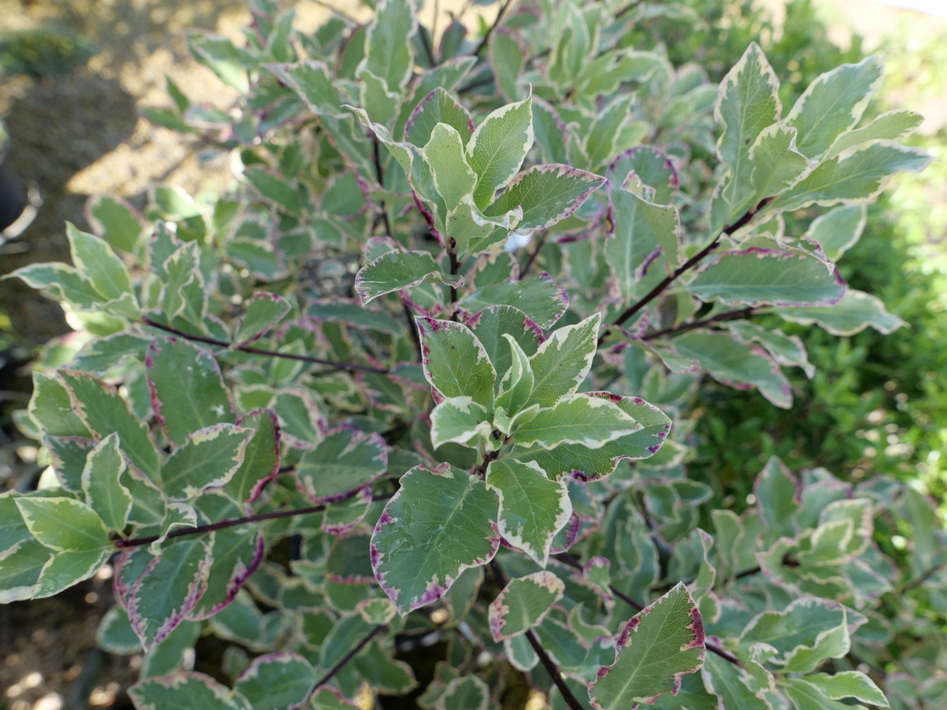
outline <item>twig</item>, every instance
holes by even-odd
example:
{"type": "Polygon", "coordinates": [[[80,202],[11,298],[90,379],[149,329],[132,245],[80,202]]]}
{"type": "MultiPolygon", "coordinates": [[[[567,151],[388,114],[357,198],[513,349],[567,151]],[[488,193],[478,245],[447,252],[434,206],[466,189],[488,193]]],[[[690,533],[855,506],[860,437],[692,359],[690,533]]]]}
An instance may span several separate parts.
{"type": "Polygon", "coordinates": [[[303,355],[282,352],[247,346],[235,346],[230,342],[184,332],[176,328],[155,322],[147,317],[142,317],[143,324],[168,332],[191,341],[203,343],[228,349],[232,347],[238,351],[246,353],[293,360],[315,364],[324,365],[334,368],[349,371],[362,371],[380,374],[389,374],[389,370],[385,368],[334,361],[303,355]]]}
{"type": "Polygon", "coordinates": [[[541,250],[544,246],[549,236],[549,230],[545,228],[540,236],[535,245],[526,262],[520,271],[518,279],[522,280],[533,265],[537,258],[541,250]]]}
{"type": "Polygon", "coordinates": [[[472,56],[479,57],[489,40],[493,32],[500,23],[505,13],[512,4],[513,0],[506,0],[501,6],[493,23],[488,28],[484,36],[481,41],[472,53],[472,56]]]}
{"type": "MultiPolygon", "coordinates": [[[[547,673],[562,695],[567,706],[572,710],[584,710],[583,706],[573,693],[566,683],[559,669],[542,647],[533,630],[529,629],[526,633],[526,637],[547,673]]],[[[491,572],[498,587],[502,590],[507,586],[507,580],[495,558],[490,564],[491,572]]]]}
{"type": "MultiPolygon", "coordinates": [[[[380,149],[378,137],[373,134],[373,159],[378,182],[382,189],[384,189],[384,175],[380,155],[380,149]]],[[[379,206],[386,233],[389,237],[393,236],[391,226],[388,215],[385,200],[379,200],[379,206]]]]}
{"type": "Polygon", "coordinates": [[[755,311],[755,307],[749,307],[741,309],[727,312],[710,318],[682,323],[682,324],[646,334],[642,339],[646,341],[667,335],[682,332],[704,326],[726,321],[738,319],[750,315],[755,311]]]}
{"type": "Polygon", "coordinates": [[[429,36],[424,27],[419,25],[417,29],[422,46],[432,69],[438,65],[431,44],[432,36],[429,36]]]}
{"type": "MultiPolygon", "coordinates": [[[[305,515],[324,511],[329,504],[327,503],[300,509],[296,509],[257,514],[240,518],[222,520],[214,523],[188,528],[174,530],[165,535],[163,539],[172,539],[184,536],[207,533],[236,526],[269,520],[305,515]]],[[[114,544],[118,548],[123,549],[147,545],[162,539],[162,535],[154,535],[144,537],[114,540],[114,544]]],[[[351,498],[358,494],[361,488],[357,488],[332,501],[337,502],[351,498]]],[[[372,501],[389,500],[391,494],[373,496],[372,501]]]]}
{"type": "MultiPolygon", "coordinates": [[[[729,662],[738,665],[742,665],[740,660],[719,646],[715,644],[705,641],[705,648],[709,651],[729,662]]],[[[644,610],[645,606],[637,602],[623,592],[612,585],[609,585],[609,589],[614,595],[639,612],[644,610]]],[[[556,559],[576,569],[582,570],[583,566],[579,561],[567,553],[561,553],[554,556],[556,559]]]]}
{"type": "MultiPolygon", "coordinates": [[[[745,213],[735,223],[726,225],[713,240],[679,267],[671,274],[666,277],[637,302],[626,309],[615,321],[613,325],[621,325],[637,313],[653,300],[663,293],[665,289],[682,275],[699,263],[719,246],[723,235],[735,232],[747,225],[761,208],[769,202],[771,198],[767,198],[745,213]]],[[[599,337],[598,346],[602,344],[606,337],[606,332],[599,337]]]]}
{"type": "MultiPolygon", "coordinates": [[[[448,254],[450,262],[450,276],[457,276],[460,268],[460,263],[457,256],[457,248],[456,241],[453,237],[449,237],[448,244],[448,254]]],[[[458,299],[458,294],[456,285],[450,285],[450,304],[453,308],[458,299]]],[[[457,320],[457,314],[455,310],[452,316],[452,320],[457,320]]]]}
{"type": "Polygon", "coordinates": [[[378,634],[387,629],[387,625],[378,625],[370,632],[351,650],[316,683],[310,692],[310,695],[319,688],[327,683],[346,665],[378,634]]]}

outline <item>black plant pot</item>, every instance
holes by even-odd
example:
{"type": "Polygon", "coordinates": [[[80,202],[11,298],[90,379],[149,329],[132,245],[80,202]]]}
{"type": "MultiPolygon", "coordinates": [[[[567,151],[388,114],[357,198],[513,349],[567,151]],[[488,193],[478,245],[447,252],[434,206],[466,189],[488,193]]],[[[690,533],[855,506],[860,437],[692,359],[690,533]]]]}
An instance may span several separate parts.
{"type": "Polygon", "coordinates": [[[28,203],[27,197],[16,175],[13,165],[8,144],[4,146],[0,155],[0,233],[15,222],[23,212],[28,203]]]}

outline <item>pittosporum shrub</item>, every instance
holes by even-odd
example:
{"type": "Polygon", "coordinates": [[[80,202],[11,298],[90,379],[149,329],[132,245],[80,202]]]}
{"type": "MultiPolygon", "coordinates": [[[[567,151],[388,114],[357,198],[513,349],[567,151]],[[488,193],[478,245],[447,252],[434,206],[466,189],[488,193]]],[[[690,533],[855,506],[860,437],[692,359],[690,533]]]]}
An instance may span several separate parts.
{"type": "Polygon", "coordinates": [[[51,596],[111,565],[117,604],[102,621],[98,642],[112,653],[144,652],[141,679],[129,692],[138,708],[337,708],[414,690],[419,680],[401,655],[408,645],[432,645],[437,667],[416,698],[422,708],[513,706],[513,692],[531,686],[555,708],[767,708],[932,707],[946,698],[941,629],[915,612],[945,613],[943,532],[927,498],[885,477],[854,482],[822,469],[791,472],[776,458],[744,476],[751,494],[737,499],[687,475],[689,404],[704,378],[758,393],[777,408],[793,402],[784,367],[812,373],[801,338],[783,333],[780,323],[815,323],[834,335],[901,326],[873,295],[847,287],[834,264],[864,229],[865,207],[894,172],[922,170],[929,157],[899,143],[921,120],[903,109],[862,119],[883,72],[875,56],[818,76],[791,106],[781,105],[777,72],[753,43],[717,87],[697,64],[673,65],[664,52],[629,46],[630,30],[681,11],[680,6],[544,0],[516,10],[508,0],[477,37],[453,22],[435,44],[410,0],[384,0],[366,27],[336,16],[312,34],[294,32],[293,15],[270,0],[254,0],[244,42],[194,38],[193,53],[243,96],[231,110],[208,109],[169,83],[174,106],[148,112],[156,123],[201,135],[236,166],[233,190],[197,198],[160,186],[144,215],[114,197],[95,198],[87,210],[93,234],[68,226],[73,264],[29,265],[15,275],[63,304],[77,330],[65,367],[38,367],[21,429],[41,442],[51,472],[38,491],[0,495],[0,597],[7,601],[51,596]],[[217,677],[189,669],[187,651],[205,634],[227,645],[217,677]]]}

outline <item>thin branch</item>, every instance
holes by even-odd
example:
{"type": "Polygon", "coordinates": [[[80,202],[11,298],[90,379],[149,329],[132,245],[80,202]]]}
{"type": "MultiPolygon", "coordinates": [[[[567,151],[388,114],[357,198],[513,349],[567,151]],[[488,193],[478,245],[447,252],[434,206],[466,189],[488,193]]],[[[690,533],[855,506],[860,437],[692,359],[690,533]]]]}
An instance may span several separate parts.
{"type": "Polygon", "coordinates": [[[413,341],[418,359],[419,362],[423,360],[423,352],[420,337],[414,321],[414,315],[407,303],[402,300],[402,304],[407,323],[408,329],[413,341]]]}
{"type": "Polygon", "coordinates": [[[310,356],[287,353],[248,346],[236,346],[226,341],[184,332],[176,328],[156,322],[147,317],[143,317],[142,322],[146,325],[168,332],[191,341],[203,343],[227,349],[231,348],[245,353],[292,360],[328,366],[337,369],[348,371],[362,371],[380,374],[389,374],[389,370],[385,368],[334,361],[310,356]]]}
{"type": "MultiPolygon", "coordinates": [[[[748,224],[759,210],[773,198],[767,198],[741,216],[736,222],[726,225],[713,240],[679,267],[671,274],[665,278],[636,303],[628,307],[616,320],[614,325],[621,325],[637,313],[653,300],[662,294],[667,287],[685,273],[699,263],[719,246],[724,235],[734,233],[748,224]]],[[[606,337],[606,332],[599,337],[598,345],[601,346],[606,337]]]]}
{"type": "Polygon", "coordinates": [[[754,306],[727,312],[701,320],[691,321],[650,333],[647,334],[641,339],[646,341],[667,335],[678,333],[708,325],[737,319],[751,315],[755,310],[754,306]]]}
{"type": "MultiPolygon", "coordinates": [[[[716,655],[731,663],[742,666],[742,662],[736,657],[718,645],[705,641],[705,648],[716,655]]],[[[609,589],[614,595],[639,612],[643,610],[645,606],[637,602],[623,592],[612,585],[609,585],[609,589]]],[[[583,566],[579,561],[567,553],[561,553],[554,556],[556,559],[576,569],[582,570],[583,566]]]]}
{"type": "MultiPolygon", "coordinates": [[[[163,539],[172,539],[184,536],[207,533],[236,526],[269,520],[305,515],[324,511],[329,504],[327,503],[300,509],[295,509],[258,514],[239,518],[222,520],[214,523],[191,528],[177,529],[166,534],[163,539]]],[[[154,535],[144,537],[114,540],[114,544],[118,548],[123,549],[147,545],[162,539],[161,535],[154,535]]],[[[361,489],[357,488],[332,501],[337,502],[354,497],[361,489]]],[[[373,502],[390,499],[391,494],[372,496],[373,502]]]]}
{"type": "Polygon", "coordinates": [[[500,8],[494,22],[490,25],[481,41],[475,49],[471,56],[479,57],[487,44],[493,32],[500,23],[504,15],[512,4],[513,0],[506,0],[500,8]]]}
{"type": "Polygon", "coordinates": [[[433,33],[429,36],[424,27],[419,24],[417,31],[426,56],[428,58],[431,68],[437,67],[438,63],[435,57],[431,44],[433,37],[433,33]]]}
{"type": "MultiPolygon", "coordinates": [[[[436,42],[437,37],[438,19],[439,21],[440,9],[439,0],[433,0],[432,17],[430,36],[431,43],[436,42]]],[[[439,54],[443,60],[442,51],[439,54]]],[[[440,48],[443,50],[443,47],[440,48]]]]}
{"type": "MultiPolygon", "coordinates": [[[[460,263],[457,256],[457,247],[455,239],[449,236],[448,245],[448,252],[450,263],[450,276],[457,276],[460,268],[460,263]]],[[[456,285],[450,285],[450,304],[452,308],[459,298],[456,285]]],[[[452,320],[457,320],[457,314],[455,310],[452,316],[452,320]]]]}
{"type": "MultiPolygon", "coordinates": [[[[372,133],[373,143],[373,160],[377,179],[380,186],[384,189],[384,176],[380,153],[379,139],[372,133]]],[[[379,200],[379,207],[387,236],[393,236],[391,226],[388,215],[385,200],[379,200]]]]}
{"type": "MultiPolygon", "coordinates": [[[[531,646],[551,679],[561,693],[566,704],[571,710],[584,710],[584,707],[576,697],[566,683],[559,669],[542,647],[533,630],[528,630],[525,635],[531,646]]],[[[490,564],[491,572],[498,587],[502,590],[507,586],[507,580],[495,558],[490,564]]]]}
{"type": "Polygon", "coordinates": [[[472,471],[472,475],[475,475],[481,478],[485,476],[489,464],[499,458],[500,449],[489,452],[484,456],[484,460],[472,471]]]}
{"type": "Polygon", "coordinates": [[[351,650],[316,683],[310,692],[310,695],[319,688],[327,683],[343,668],[377,635],[387,629],[387,625],[378,625],[370,632],[351,650]]]}
{"type": "Polygon", "coordinates": [[[642,4],[643,0],[635,0],[629,3],[621,9],[615,14],[615,19],[620,19],[640,5],[642,4]]]}
{"type": "Polygon", "coordinates": [[[522,280],[533,265],[537,258],[541,250],[544,246],[549,236],[549,230],[545,228],[542,232],[526,262],[520,271],[518,279],[522,280]]]}

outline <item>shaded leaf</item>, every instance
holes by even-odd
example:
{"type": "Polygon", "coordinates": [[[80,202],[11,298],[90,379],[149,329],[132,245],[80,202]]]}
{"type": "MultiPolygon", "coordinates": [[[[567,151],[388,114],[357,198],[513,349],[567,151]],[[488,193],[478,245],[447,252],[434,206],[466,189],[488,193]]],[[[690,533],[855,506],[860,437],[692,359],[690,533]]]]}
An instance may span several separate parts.
{"type": "Polygon", "coordinates": [[[548,571],[540,571],[526,576],[512,579],[489,606],[489,620],[491,632],[496,642],[524,633],[540,623],[549,611],[563,596],[565,585],[557,576],[548,571]]]}

